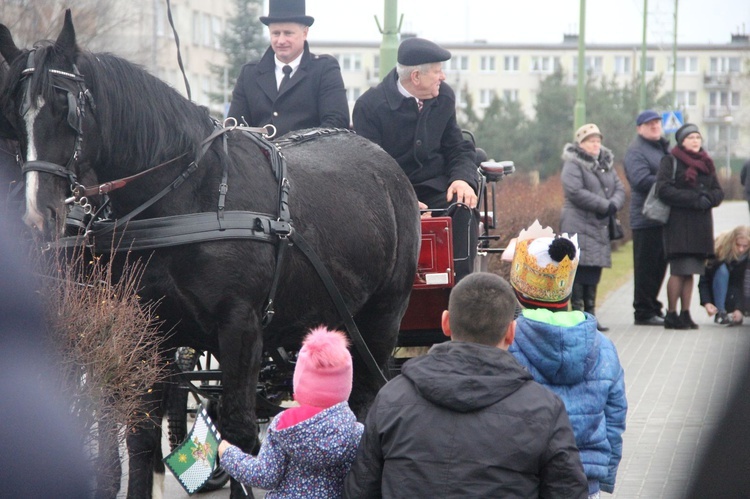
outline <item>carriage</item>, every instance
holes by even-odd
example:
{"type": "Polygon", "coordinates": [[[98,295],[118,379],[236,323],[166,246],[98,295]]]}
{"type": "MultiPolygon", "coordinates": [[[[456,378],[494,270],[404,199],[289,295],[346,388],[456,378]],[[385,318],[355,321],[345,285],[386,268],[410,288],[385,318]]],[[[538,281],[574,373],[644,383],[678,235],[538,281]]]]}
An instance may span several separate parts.
{"type": "MultiPolygon", "coordinates": [[[[206,399],[223,392],[218,417],[224,437],[250,451],[258,439],[253,415],[268,419],[290,395],[294,352],[307,328],[321,323],[346,328],[353,343],[354,383],[350,406],[361,414],[387,377],[384,373],[395,345],[429,345],[442,339],[438,319],[453,284],[449,220],[429,219],[421,241],[417,199],[404,173],[383,149],[345,130],[309,130],[270,142],[258,131],[223,125],[162,82],[128,62],[109,54],[92,54],[78,49],[70,11],[57,41],[28,50],[17,49],[7,28],[0,24],[0,52],[11,65],[2,83],[0,127],[16,132],[26,154],[26,222],[45,244],[81,244],[77,237],[59,239],[67,222],[82,225],[87,247],[121,265],[125,254],[148,260],[139,296],[157,305],[165,340],[162,346],[165,362],[177,358],[183,385],[206,399]],[[75,217],[75,211],[90,211],[90,197],[102,197],[98,214],[109,212],[109,217],[75,217]],[[197,352],[217,352],[223,369],[211,369],[197,352]],[[402,322],[411,293],[413,312],[402,322]]],[[[147,420],[127,432],[130,467],[128,498],[150,498],[161,464],[160,425],[164,409],[170,414],[173,442],[179,439],[186,417],[187,393],[171,381],[145,394],[150,408],[147,420]]],[[[512,169],[512,165],[487,162],[482,175],[490,184],[512,169]]],[[[484,195],[486,231],[495,212],[488,207],[495,197],[484,195]]],[[[238,483],[232,482],[232,498],[244,495],[238,483]]],[[[120,488],[118,483],[105,484],[108,491],[120,488]]],[[[486,247],[490,237],[486,232],[480,243],[486,247]]]]}

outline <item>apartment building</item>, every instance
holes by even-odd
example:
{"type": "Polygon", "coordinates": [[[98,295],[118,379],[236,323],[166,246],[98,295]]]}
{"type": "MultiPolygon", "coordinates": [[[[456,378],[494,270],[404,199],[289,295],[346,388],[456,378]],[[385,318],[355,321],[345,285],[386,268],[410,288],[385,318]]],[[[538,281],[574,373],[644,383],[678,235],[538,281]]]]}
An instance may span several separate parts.
{"type": "MultiPolygon", "coordinates": [[[[714,155],[723,155],[729,150],[733,157],[750,158],[750,41],[748,35],[727,35],[730,40],[727,44],[702,45],[698,44],[678,45],[676,63],[677,110],[682,111],[684,118],[699,125],[705,136],[706,147],[714,155]]],[[[541,81],[560,67],[573,86],[577,80],[578,56],[578,40],[576,35],[566,35],[560,44],[495,44],[481,41],[443,44],[454,56],[444,64],[448,83],[455,89],[459,106],[465,106],[467,94],[471,94],[475,107],[480,112],[490,104],[494,96],[520,102],[527,115],[533,118],[535,99],[541,81]]],[[[315,52],[335,55],[340,63],[350,105],[369,87],[377,84],[381,78],[379,64],[379,45],[375,43],[314,42],[315,52]]],[[[585,67],[594,77],[605,76],[623,85],[637,78],[640,70],[641,46],[637,44],[592,44],[586,46],[585,67]]],[[[649,80],[660,73],[663,78],[662,92],[672,92],[672,46],[648,45],[647,50],[646,75],[649,80]]]]}

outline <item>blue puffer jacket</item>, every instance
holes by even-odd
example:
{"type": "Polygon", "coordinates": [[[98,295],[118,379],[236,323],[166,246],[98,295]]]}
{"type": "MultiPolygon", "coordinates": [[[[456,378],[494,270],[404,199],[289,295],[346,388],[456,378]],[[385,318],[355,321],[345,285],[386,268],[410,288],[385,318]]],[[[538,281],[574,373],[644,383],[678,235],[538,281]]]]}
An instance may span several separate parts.
{"type": "Polygon", "coordinates": [[[620,364],[616,349],[611,340],[596,330],[596,320],[592,315],[579,312],[552,312],[545,310],[525,310],[517,320],[515,340],[509,350],[523,366],[527,368],[536,381],[556,393],[564,402],[574,431],[585,473],[589,481],[589,494],[600,490],[613,493],[618,466],[622,456],[622,434],[625,429],[627,406],[624,382],[624,372],[620,364]]]}

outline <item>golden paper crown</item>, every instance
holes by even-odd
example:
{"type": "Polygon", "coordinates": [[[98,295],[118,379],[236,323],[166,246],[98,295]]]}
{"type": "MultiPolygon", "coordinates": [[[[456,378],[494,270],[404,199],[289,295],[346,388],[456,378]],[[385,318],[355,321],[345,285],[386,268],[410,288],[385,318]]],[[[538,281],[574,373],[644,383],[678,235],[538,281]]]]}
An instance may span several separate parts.
{"type": "Polygon", "coordinates": [[[576,248],[576,255],[572,261],[567,255],[559,262],[552,259],[549,254],[549,247],[556,237],[553,230],[549,227],[542,228],[537,220],[528,229],[522,230],[518,237],[510,243],[503,255],[504,260],[512,259],[510,275],[510,283],[519,295],[519,299],[528,298],[531,305],[535,301],[551,304],[566,302],[572,291],[573,282],[578,265],[580,251],[577,242],[577,235],[570,237],[566,234],[559,236],[570,240],[576,248]]]}

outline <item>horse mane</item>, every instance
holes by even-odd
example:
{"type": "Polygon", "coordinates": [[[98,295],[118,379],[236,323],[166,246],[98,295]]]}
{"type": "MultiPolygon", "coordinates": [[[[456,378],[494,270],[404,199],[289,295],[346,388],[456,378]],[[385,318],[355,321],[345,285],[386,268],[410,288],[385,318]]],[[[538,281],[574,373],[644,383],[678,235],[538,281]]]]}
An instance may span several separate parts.
{"type": "MultiPolygon", "coordinates": [[[[142,67],[110,53],[93,53],[83,50],[77,50],[75,63],[93,97],[94,108],[88,108],[84,111],[94,117],[102,148],[97,152],[97,161],[126,168],[130,171],[139,171],[187,152],[194,156],[201,142],[211,131],[213,124],[207,108],[198,105],[188,100],[167,84],[149,73],[142,67]]],[[[43,69],[49,66],[71,70],[69,62],[61,61],[62,54],[54,43],[37,44],[34,59],[36,70],[32,76],[30,87],[31,95],[40,95],[48,102],[54,97],[49,72],[43,69]]],[[[18,82],[26,60],[13,64],[9,80],[18,82]]]]}

